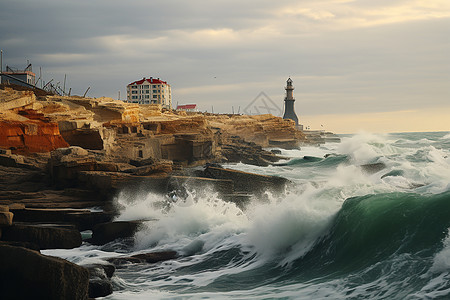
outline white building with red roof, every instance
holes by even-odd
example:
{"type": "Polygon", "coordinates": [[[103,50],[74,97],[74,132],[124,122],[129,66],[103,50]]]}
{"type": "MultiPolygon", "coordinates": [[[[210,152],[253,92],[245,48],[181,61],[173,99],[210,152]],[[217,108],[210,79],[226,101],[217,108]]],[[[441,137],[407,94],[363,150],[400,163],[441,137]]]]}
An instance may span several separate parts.
{"type": "Polygon", "coordinates": [[[167,82],[160,79],[151,77],[147,79],[144,77],[143,79],[130,83],[127,87],[127,102],[133,103],[144,104],[160,104],[166,108],[172,108],[172,103],[171,86],[167,82]]]}
{"type": "Polygon", "coordinates": [[[183,105],[177,105],[177,110],[181,110],[190,112],[194,112],[197,111],[197,105],[195,104],[185,104],[183,105]]]}

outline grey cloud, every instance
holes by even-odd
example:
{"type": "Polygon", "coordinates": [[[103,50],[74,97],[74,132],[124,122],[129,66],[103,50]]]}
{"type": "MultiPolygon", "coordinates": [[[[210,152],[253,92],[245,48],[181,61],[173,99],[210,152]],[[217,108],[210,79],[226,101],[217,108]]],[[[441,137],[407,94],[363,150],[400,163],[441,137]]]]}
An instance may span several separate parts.
{"type": "MultiPolygon", "coordinates": [[[[90,96],[116,96],[120,89],[123,97],[126,84],[143,76],[157,76],[169,81],[173,86],[174,102],[196,102],[206,110],[213,104],[216,111],[228,111],[253,99],[262,90],[282,104],[284,80],[292,75],[296,87],[297,109],[306,114],[377,111],[429,105],[441,105],[448,100],[449,60],[450,44],[448,40],[450,25],[449,18],[343,30],[321,30],[313,26],[320,21],[299,22],[300,17],[285,18],[275,14],[281,2],[269,1],[220,1],[208,2],[197,0],[187,2],[171,0],[159,2],[141,1],[43,1],[3,0],[0,15],[0,47],[5,51],[5,63],[23,66],[29,58],[35,67],[42,66],[47,80],[55,78],[61,81],[66,73],[74,93],[82,94],[91,85],[90,96]],[[224,41],[214,39],[207,35],[195,40],[191,35],[198,30],[211,29],[219,30],[229,28],[237,38],[224,41]],[[178,93],[177,89],[216,85],[240,85],[240,88],[207,93],[193,90],[188,93],[178,93]],[[256,30],[272,25],[276,33],[258,36],[256,30]],[[121,38],[125,44],[110,42],[116,37],[121,38]],[[148,42],[163,36],[163,41],[148,42]]],[[[350,5],[371,8],[373,1],[356,1],[350,5]]],[[[283,6],[298,5],[299,1],[282,1],[283,6]]],[[[313,1],[301,1],[306,5],[313,1]]]]}

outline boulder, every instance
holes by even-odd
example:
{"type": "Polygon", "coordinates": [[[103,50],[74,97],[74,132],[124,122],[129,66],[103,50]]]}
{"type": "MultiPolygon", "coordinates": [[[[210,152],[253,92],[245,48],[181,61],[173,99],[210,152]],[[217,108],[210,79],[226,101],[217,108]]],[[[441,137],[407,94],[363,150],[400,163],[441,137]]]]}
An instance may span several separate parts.
{"type": "Polygon", "coordinates": [[[112,294],[113,290],[112,282],[109,280],[107,280],[99,278],[92,278],[94,279],[89,279],[88,294],[90,299],[91,298],[104,297],[109,295],[112,294]]]}
{"type": "Polygon", "coordinates": [[[93,264],[89,265],[83,265],[83,267],[87,268],[89,272],[89,297],[91,298],[104,297],[111,294],[113,292],[113,288],[111,280],[110,280],[115,271],[114,265],[110,264],[102,265],[104,264],[93,264]]]}
{"type": "Polygon", "coordinates": [[[93,231],[92,238],[91,242],[96,245],[100,245],[105,244],[119,238],[127,238],[132,237],[137,230],[141,222],[139,221],[117,221],[113,222],[108,222],[95,225],[92,230],[93,231]]]}
{"type": "Polygon", "coordinates": [[[41,249],[69,249],[81,246],[82,241],[80,232],[77,229],[68,227],[57,227],[57,225],[36,224],[32,225],[28,224],[15,224],[11,226],[3,229],[2,240],[6,241],[25,242],[35,243],[41,249]]]}
{"type": "Polygon", "coordinates": [[[16,247],[8,245],[0,245],[0,286],[2,299],[59,299],[63,300],[70,299],[88,299],[88,285],[89,275],[88,271],[84,268],[62,259],[43,255],[35,251],[20,247],[16,247]]]}
{"type": "Polygon", "coordinates": [[[93,264],[83,265],[83,267],[88,269],[90,276],[90,278],[97,277],[101,277],[105,276],[106,278],[110,278],[114,275],[115,271],[115,266],[111,264],[107,263],[103,264],[93,264]]]}

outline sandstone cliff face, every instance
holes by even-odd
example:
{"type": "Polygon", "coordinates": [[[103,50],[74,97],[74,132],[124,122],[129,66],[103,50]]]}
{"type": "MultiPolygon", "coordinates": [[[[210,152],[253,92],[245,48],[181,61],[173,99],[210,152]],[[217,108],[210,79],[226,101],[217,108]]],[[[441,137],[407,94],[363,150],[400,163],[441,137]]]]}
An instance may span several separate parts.
{"type": "Polygon", "coordinates": [[[32,92],[22,92],[10,90],[0,90],[0,104],[5,108],[0,116],[0,135],[2,148],[12,148],[22,153],[47,152],[62,147],[77,146],[90,150],[101,151],[110,161],[144,160],[150,158],[158,160],[168,159],[183,165],[195,165],[214,160],[228,158],[235,160],[239,157],[239,149],[242,145],[251,156],[258,155],[248,149],[254,147],[287,146],[295,148],[304,137],[300,131],[296,130],[293,122],[269,115],[252,116],[238,115],[208,115],[199,113],[195,114],[163,110],[157,105],[140,105],[127,103],[109,98],[86,98],[75,96],[43,96],[37,99],[32,92]],[[221,145],[228,145],[224,149],[221,145]]]}
{"type": "Polygon", "coordinates": [[[233,136],[239,136],[247,142],[253,142],[263,147],[276,146],[271,144],[271,141],[292,141],[298,144],[299,141],[304,139],[303,133],[295,128],[295,124],[292,120],[287,120],[268,114],[264,115],[257,115],[253,116],[241,115],[233,115],[229,116],[225,115],[215,116],[208,116],[207,118],[211,125],[220,129],[226,139],[233,136]]]}
{"type": "Polygon", "coordinates": [[[53,123],[47,123],[36,120],[32,120],[23,122],[13,121],[0,121],[0,147],[9,149],[13,148],[14,152],[21,153],[44,152],[48,152],[61,147],[67,147],[68,143],[63,139],[59,132],[57,124],[53,123]]]}

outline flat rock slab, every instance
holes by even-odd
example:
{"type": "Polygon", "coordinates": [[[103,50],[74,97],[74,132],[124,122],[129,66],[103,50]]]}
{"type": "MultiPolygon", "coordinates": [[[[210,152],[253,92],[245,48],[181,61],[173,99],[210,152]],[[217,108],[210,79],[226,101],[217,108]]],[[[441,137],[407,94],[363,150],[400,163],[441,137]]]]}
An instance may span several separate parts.
{"type": "Polygon", "coordinates": [[[9,227],[3,228],[2,240],[6,241],[23,242],[27,242],[35,244],[41,249],[69,249],[79,247],[82,242],[81,234],[77,229],[70,227],[61,228],[54,224],[36,224],[32,225],[28,224],[15,224],[9,227]]]}
{"type": "Polygon", "coordinates": [[[80,230],[92,229],[97,224],[107,222],[112,219],[112,214],[103,212],[91,212],[90,210],[80,209],[46,209],[28,208],[24,209],[11,210],[14,212],[14,222],[47,222],[68,223],[73,224],[80,230]]]}
{"type": "Polygon", "coordinates": [[[247,172],[229,169],[213,167],[208,166],[204,171],[204,175],[207,177],[217,179],[228,179],[233,181],[234,187],[235,192],[251,193],[258,194],[263,193],[268,190],[278,192],[282,192],[286,186],[289,182],[286,178],[280,177],[256,174],[247,172]]]}
{"type": "Polygon", "coordinates": [[[116,239],[123,238],[127,238],[132,237],[142,223],[141,221],[117,221],[113,222],[108,222],[95,225],[92,230],[93,232],[91,242],[96,245],[102,245],[112,241],[116,239]]]}

